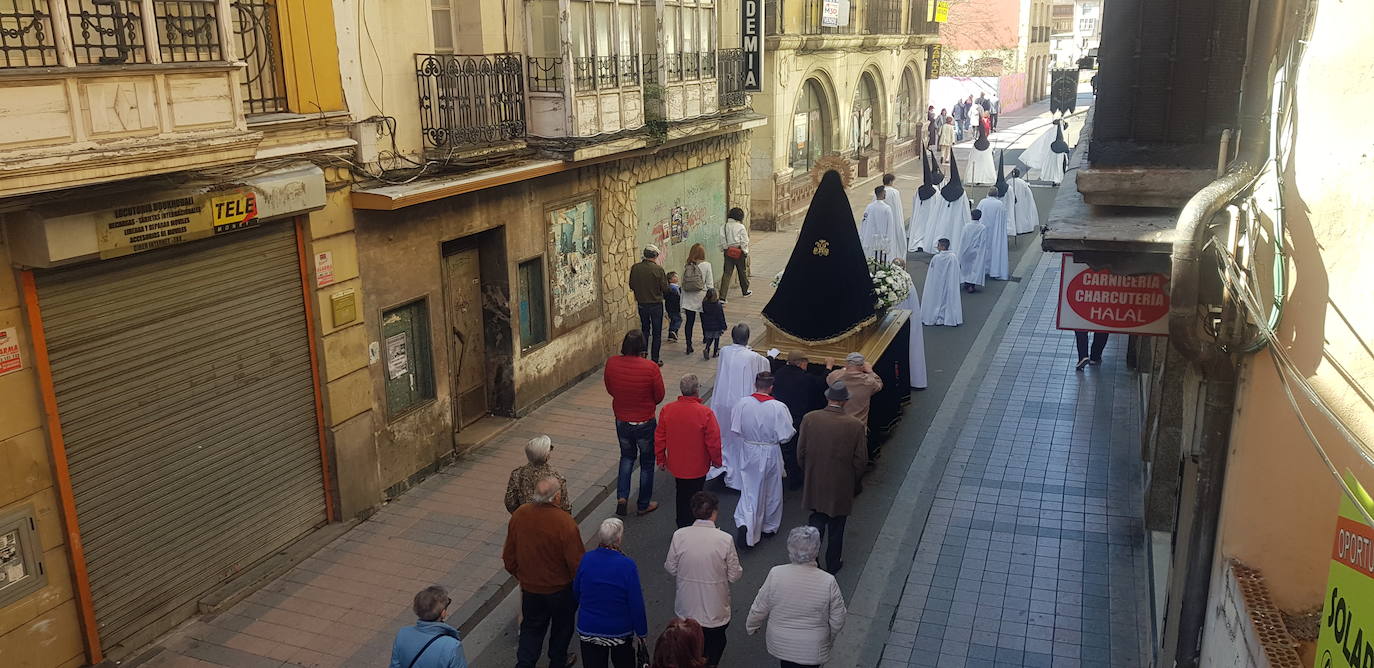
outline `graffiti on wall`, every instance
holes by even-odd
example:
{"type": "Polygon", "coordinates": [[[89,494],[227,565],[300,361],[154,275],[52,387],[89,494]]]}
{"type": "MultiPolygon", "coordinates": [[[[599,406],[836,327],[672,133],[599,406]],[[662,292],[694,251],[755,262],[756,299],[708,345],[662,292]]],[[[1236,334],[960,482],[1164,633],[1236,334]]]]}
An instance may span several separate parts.
{"type": "Polygon", "coordinates": [[[662,252],[660,258],[665,270],[681,272],[686,262],[687,253],[693,244],[700,243],[705,247],[708,260],[719,274],[724,265],[718,243],[728,207],[726,201],[726,161],[721,161],[639,184],[636,190],[636,200],[639,225],[637,232],[637,245],[655,244],[662,252]]]}
{"type": "Polygon", "coordinates": [[[550,286],[553,327],[555,332],[562,333],[594,318],[599,312],[598,259],[595,208],[590,197],[576,201],[556,205],[548,213],[550,227],[548,236],[551,271],[550,286]]]}

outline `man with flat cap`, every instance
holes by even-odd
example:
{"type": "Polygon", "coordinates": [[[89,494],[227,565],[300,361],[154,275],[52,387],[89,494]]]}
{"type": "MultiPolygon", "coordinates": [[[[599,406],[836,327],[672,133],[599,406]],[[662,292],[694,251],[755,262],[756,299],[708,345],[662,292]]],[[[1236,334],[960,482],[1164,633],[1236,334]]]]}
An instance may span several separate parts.
{"type": "Polygon", "coordinates": [[[808,523],[820,532],[822,539],[829,535],[824,566],[833,575],[843,566],[842,554],[845,525],[868,460],[866,426],[857,418],[846,414],[846,406],[851,394],[842,380],[830,384],[825,394],[827,407],[809,413],[803,418],[798,441],[798,458],[804,470],[803,506],[811,510],[808,523]]]}
{"type": "Polygon", "coordinates": [[[661,355],[661,336],[665,311],[664,306],[665,294],[670,290],[668,280],[659,260],[660,250],[654,245],[650,244],[645,246],[642,253],[643,259],[632,266],[629,273],[628,284],[636,300],[643,336],[650,350],[650,359],[659,366],[663,366],[661,355]]]}

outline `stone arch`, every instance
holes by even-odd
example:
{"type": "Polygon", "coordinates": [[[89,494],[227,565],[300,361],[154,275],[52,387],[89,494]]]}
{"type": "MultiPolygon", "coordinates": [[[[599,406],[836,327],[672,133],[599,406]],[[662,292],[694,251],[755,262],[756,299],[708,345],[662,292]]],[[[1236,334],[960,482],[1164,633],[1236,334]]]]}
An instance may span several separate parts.
{"type": "Polygon", "coordinates": [[[852,150],[857,143],[862,143],[861,131],[856,124],[860,122],[857,114],[862,100],[871,100],[870,125],[870,133],[866,144],[867,150],[876,150],[880,143],[880,138],[889,134],[891,129],[887,126],[892,116],[891,109],[892,100],[888,96],[886,83],[883,79],[881,71],[875,64],[870,63],[864,67],[856,78],[845,109],[848,120],[844,145],[852,150]]]}
{"type": "Polygon", "coordinates": [[[835,152],[840,145],[839,140],[841,127],[839,111],[839,98],[833,79],[828,72],[822,68],[814,68],[798,79],[800,83],[792,96],[791,104],[786,117],[789,121],[782,132],[788,165],[794,167],[795,116],[806,102],[808,94],[814,90],[819,101],[822,127],[818,133],[812,132],[810,137],[821,136],[822,145],[818,148],[808,150],[815,150],[821,155],[835,152]]]}

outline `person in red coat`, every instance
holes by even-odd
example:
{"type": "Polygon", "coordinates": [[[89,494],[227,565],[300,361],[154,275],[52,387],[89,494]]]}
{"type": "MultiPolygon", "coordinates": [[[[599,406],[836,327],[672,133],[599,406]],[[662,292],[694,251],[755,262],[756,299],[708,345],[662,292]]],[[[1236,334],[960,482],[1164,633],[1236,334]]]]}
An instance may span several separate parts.
{"type": "Polygon", "coordinates": [[[653,442],[656,426],[655,411],[666,395],[659,365],[645,357],[646,342],[641,330],[628,331],[623,340],[620,354],[607,360],[604,371],[604,383],[611,398],[620,453],[617,487],[617,515],[627,515],[631,478],[637,459],[640,467],[640,484],[637,502],[639,515],[644,515],[657,509],[659,503],[652,501],[654,470],[653,442]]]}
{"type": "Polygon", "coordinates": [[[678,400],[665,406],[661,409],[655,433],[655,453],[658,466],[670,472],[675,479],[676,493],[676,521],[678,529],[692,525],[695,519],[691,509],[691,497],[703,488],[706,474],[711,466],[720,467],[722,462],[720,429],[715,413],[699,399],[699,378],[694,374],[687,374],[680,379],[681,395],[678,400]]]}

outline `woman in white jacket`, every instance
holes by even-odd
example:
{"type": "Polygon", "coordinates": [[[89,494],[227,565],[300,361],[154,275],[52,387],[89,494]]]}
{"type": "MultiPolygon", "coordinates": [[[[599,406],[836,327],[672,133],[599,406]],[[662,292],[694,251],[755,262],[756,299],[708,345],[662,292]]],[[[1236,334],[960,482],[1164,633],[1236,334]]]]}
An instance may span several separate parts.
{"type": "Polygon", "coordinates": [[[782,668],[817,668],[828,661],[833,641],[843,626],[847,612],[841,591],[833,575],[817,567],[816,561],[821,541],[819,531],[810,525],[792,529],[788,536],[787,547],[791,564],[772,567],[751,608],[746,623],[746,631],[752,636],[767,622],[766,642],[769,653],[780,660],[782,668]]]}

